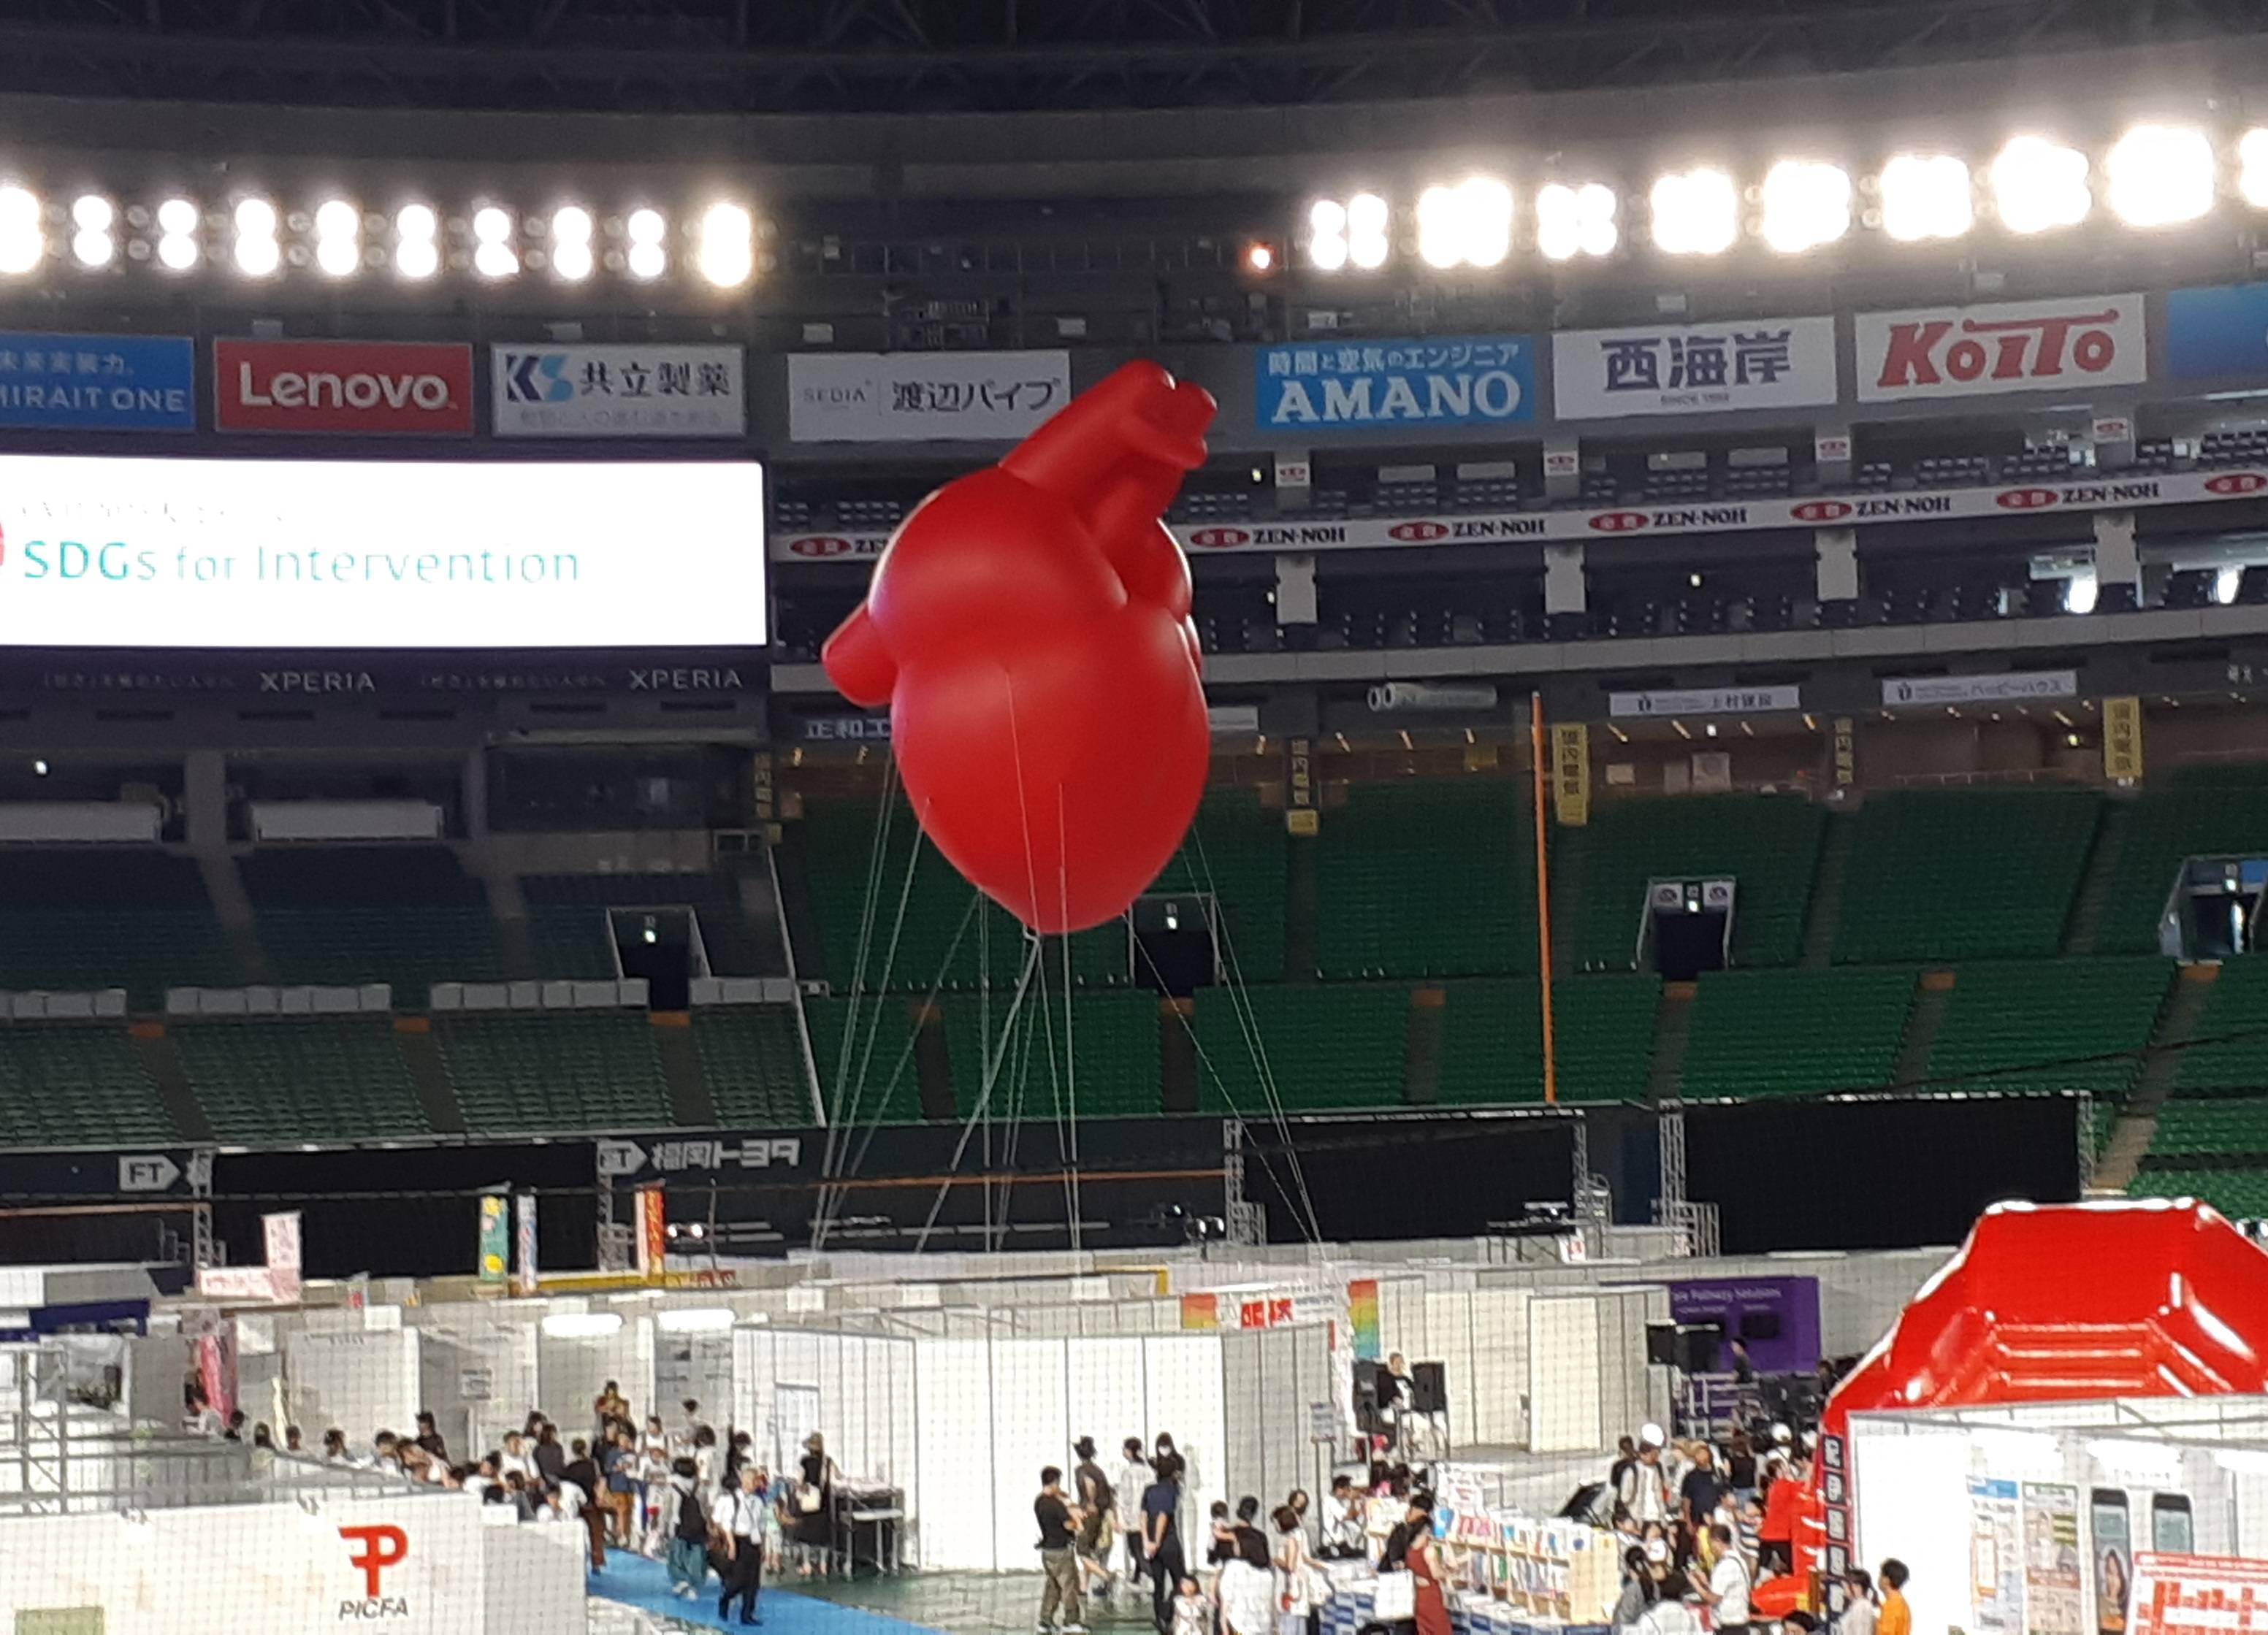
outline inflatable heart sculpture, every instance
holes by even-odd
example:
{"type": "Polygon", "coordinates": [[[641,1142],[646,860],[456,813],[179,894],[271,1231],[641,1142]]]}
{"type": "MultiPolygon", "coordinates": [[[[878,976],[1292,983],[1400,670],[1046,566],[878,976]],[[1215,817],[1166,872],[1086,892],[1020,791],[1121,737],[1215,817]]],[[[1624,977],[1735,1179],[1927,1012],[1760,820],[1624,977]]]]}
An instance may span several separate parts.
{"type": "Polygon", "coordinates": [[[1207,777],[1209,733],[1186,561],[1160,520],[1185,472],[1202,464],[1214,400],[1152,364],[1130,363],[1076,398],[997,466],[959,478],[929,496],[907,517],[876,565],[866,599],[828,640],[821,659],[843,695],[864,708],[890,705],[894,752],[922,828],[960,872],[1029,927],[1046,934],[1083,929],[1120,915],[1170,860],[1187,830],[1207,777]]]}

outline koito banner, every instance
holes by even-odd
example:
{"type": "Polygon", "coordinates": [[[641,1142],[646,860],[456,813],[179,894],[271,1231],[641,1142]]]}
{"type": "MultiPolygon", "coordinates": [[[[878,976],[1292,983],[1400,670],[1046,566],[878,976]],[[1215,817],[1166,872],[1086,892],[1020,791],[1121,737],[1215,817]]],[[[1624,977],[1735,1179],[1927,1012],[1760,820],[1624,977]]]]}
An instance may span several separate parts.
{"type": "Polygon", "coordinates": [[[194,459],[0,454],[0,648],[432,650],[699,648],[722,651],[762,647],[766,636],[762,468],[743,462],[520,462],[194,459]]]}
{"type": "MultiPolygon", "coordinates": [[[[1903,492],[1496,513],[1271,520],[1173,524],[1169,530],[1190,554],[1362,549],[1609,539],[1618,537],[1726,533],[1953,519],[2268,499],[2268,468],[2091,478],[2074,481],[1903,492]]],[[[769,543],[772,556],[784,561],[858,560],[879,555],[890,537],[885,531],[774,533],[769,543]]]]}
{"type": "Polygon", "coordinates": [[[491,349],[492,430],[497,436],[668,437],[740,436],[747,428],[743,350],[740,346],[673,345],[497,347],[491,349]]]}
{"type": "Polygon", "coordinates": [[[1951,308],[1857,313],[1853,319],[1859,397],[1862,401],[1887,401],[2142,384],[2148,374],[2144,297],[2139,293],[1951,308]]]}
{"type": "Polygon", "coordinates": [[[1555,414],[1559,420],[1606,419],[1640,415],[1700,414],[1830,405],[1838,399],[1835,322],[1830,315],[1557,333],[1552,337],[1555,414]]]}
{"type": "Polygon", "coordinates": [[[1024,438],[1071,398],[1071,367],[1066,350],[871,354],[800,353],[789,356],[790,436],[796,442],[1005,441],[1024,438]]]}
{"type": "Polygon", "coordinates": [[[223,431],[469,437],[474,429],[473,355],[469,344],[419,342],[220,340],[214,341],[216,426],[223,431]]]}

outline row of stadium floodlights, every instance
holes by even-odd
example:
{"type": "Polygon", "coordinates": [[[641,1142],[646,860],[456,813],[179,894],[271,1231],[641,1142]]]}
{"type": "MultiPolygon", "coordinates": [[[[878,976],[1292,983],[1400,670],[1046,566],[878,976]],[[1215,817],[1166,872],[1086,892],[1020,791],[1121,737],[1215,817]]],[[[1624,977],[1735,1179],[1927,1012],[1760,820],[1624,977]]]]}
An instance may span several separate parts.
{"type": "Polygon", "coordinates": [[[715,201],[674,223],[663,209],[644,204],[604,217],[582,202],[562,202],[545,215],[524,216],[501,203],[483,201],[459,217],[417,200],[375,211],[342,196],[326,199],[303,212],[254,194],[214,207],[184,195],[131,203],[91,190],[69,200],[48,199],[19,182],[0,178],[0,279],[24,277],[57,260],[95,274],[140,263],[175,275],[220,265],[249,280],[269,280],[289,268],[339,280],[380,270],[416,283],[452,269],[497,282],[535,273],[575,284],[602,270],[637,282],[650,282],[681,266],[718,290],[745,285],[758,269],[759,239],[769,230],[745,204],[715,201]]]}
{"type": "MultiPolygon", "coordinates": [[[[1857,177],[1838,163],[1810,158],[1783,158],[1747,187],[1726,170],[1705,165],[1659,175],[1644,201],[1652,246],[1666,255],[1705,256],[1729,251],[1745,233],[1775,253],[1797,254],[1834,244],[1859,226],[1904,244],[1961,238],[1986,220],[2025,237],[2078,226],[2102,207],[2126,228],[2171,229],[2205,218],[2228,195],[2255,209],[2268,209],[2268,128],[2251,128],[2225,145],[2201,127],[2168,123],[2135,124],[2092,161],[2086,151],[2038,133],[2014,136],[1978,171],[1956,153],[1909,152],[1893,155],[1873,174],[1857,177]]],[[[1569,178],[1541,186],[1524,220],[1512,185],[1485,173],[1425,187],[1407,209],[1373,190],[1313,200],[1300,225],[1304,264],[1322,273],[1378,269],[1406,253],[1437,268],[1495,267],[1527,244],[1552,262],[1612,254],[1622,243],[1624,199],[1608,181],[1569,178]]]]}

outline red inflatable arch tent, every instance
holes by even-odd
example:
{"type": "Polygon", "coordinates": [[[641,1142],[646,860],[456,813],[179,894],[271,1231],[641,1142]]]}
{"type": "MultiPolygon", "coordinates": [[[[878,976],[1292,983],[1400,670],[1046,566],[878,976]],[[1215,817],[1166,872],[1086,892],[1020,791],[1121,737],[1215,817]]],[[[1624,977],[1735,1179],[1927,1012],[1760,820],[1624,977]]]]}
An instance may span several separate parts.
{"type": "MultiPolygon", "coordinates": [[[[1986,1212],[1949,1263],[1910,1301],[1895,1326],[1836,1389],[1823,1413],[1817,1455],[1845,1447],[1852,1412],[2116,1397],[2268,1393],[2268,1257],[2212,1207],[2190,1200],[2120,1199],[2061,1206],[1998,1205],[1986,1212]]],[[[1758,1586],[1757,1606],[1774,1617],[1815,1603],[1810,1592],[1829,1537],[1830,1457],[1815,1455],[1794,1543],[1793,1573],[1758,1586]]]]}

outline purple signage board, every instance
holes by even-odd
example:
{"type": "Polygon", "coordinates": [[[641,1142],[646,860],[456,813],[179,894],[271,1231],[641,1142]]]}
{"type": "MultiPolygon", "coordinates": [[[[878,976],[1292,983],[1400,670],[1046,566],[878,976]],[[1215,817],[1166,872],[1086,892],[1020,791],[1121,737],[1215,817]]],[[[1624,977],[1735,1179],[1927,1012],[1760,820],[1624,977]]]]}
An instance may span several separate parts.
{"type": "Polygon", "coordinates": [[[1727,1344],[1719,1357],[1719,1368],[1731,1371],[1729,1341],[1744,1338],[1751,1361],[1758,1373],[1810,1372],[1820,1359],[1820,1302],[1817,1279],[1810,1277],[1759,1277],[1671,1281],[1668,1286],[1672,1319],[1681,1324],[1718,1323],[1723,1329],[1727,1344]]]}

